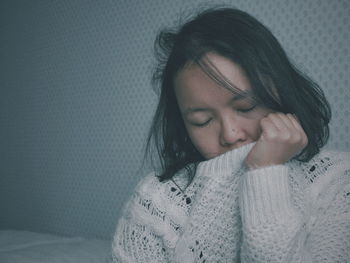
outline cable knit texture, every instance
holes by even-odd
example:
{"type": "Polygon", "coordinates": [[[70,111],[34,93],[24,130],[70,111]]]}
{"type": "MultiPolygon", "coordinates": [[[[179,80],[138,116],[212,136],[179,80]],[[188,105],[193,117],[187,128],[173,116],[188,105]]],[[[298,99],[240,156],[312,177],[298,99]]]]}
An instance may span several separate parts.
{"type": "Polygon", "coordinates": [[[292,160],[285,164],[266,167],[249,171],[244,168],[244,160],[254,144],[249,144],[199,164],[194,178],[188,186],[188,177],[185,171],[181,171],[174,177],[174,181],[160,182],[154,173],[147,176],[139,183],[134,194],[127,204],[118,224],[112,247],[113,262],[132,263],[169,262],[173,263],[213,262],[350,262],[350,155],[346,153],[323,151],[307,163],[292,160]]]}

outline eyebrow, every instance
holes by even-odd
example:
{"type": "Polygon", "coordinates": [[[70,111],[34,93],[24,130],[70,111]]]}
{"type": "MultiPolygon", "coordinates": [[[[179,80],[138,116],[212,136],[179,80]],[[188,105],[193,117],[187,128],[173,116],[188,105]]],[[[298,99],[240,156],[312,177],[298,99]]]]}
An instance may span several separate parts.
{"type": "MultiPolygon", "coordinates": [[[[245,92],[242,94],[238,94],[232,97],[229,102],[230,103],[240,100],[247,99],[251,97],[252,97],[252,92],[248,91],[249,92],[245,92]]],[[[198,112],[202,112],[211,111],[207,108],[197,107],[188,107],[185,111],[184,109],[183,115],[185,115],[185,116],[192,113],[198,112]]]]}
{"type": "Polygon", "coordinates": [[[194,107],[190,107],[186,109],[183,113],[183,115],[187,116],[188,115],[192,113],[199,112],[205,112],[210,110],[206,108],[198,108],[194,107]]]}
{"type": "Polygon", "coordinates": [[[249,92],[245,91],[240,94],[235,95],[230,101],[231,102],[233,102],[239,100],[246,99],[252,96],[252,93],[248,91],[249,92]]]}

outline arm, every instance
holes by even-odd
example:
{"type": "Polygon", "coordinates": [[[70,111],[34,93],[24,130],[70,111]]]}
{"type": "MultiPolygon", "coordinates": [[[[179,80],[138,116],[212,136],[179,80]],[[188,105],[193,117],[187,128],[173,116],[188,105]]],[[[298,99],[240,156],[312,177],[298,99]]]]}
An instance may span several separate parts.
{"type": "Polygon", "coordinates": [[[139,224],[125,218],[121,218],[119,221],[117,231],[113,241],[113,262],[120,263],[144,263],[155,262],[162,263],[169,262],[167,258],[166,251],[163,245],[161,238],[153,233],[147,226],[139,224]]]}
{"type": "Polygon", "coordinates": [[[295,262],[290,260],[297,247],[303,246],[303,242],[305,238],[305,231],[302,216],[293,206],[291,200],[291,195],[288,182],[288,168],[283,165],[277,165],[254,170],[246,173],[243,178],[240,200],[240,204],[242,220],[243,240],[241,258],[241,262],[295,262]]]}
{"type": "MultiPolygon", "coordinates": [[[[151,191],[149,191],[156,179],[154,174],[150,174],[139,183],[134,192],[133,195],[124,208],[122,215],[118,222],[116,232],[113,239],[112,248],[112,254],[113,262],[120,263],[146,263],[153,262],[162,263],[169,262],[169,256],[165,247],[161,233],[157,232],[156,224],[162,225],[160,218],[152,214],[156,206],[152,200],[151,191]]],[[[154,192],[158,192],[155,188],[154,192]]]]}
{"type": "Polygon", "coordinates": [[[119,221],[113,244],[113,253],[115,262],[173,262],[181,263],[208,262],[236,262],[240,244],[239,240],[241,228],[238,203],[238,189],[239,177],[235,174],[242,170],[243,161],[253,144],[229,152],[198,165],[194,179],[184,192],[179,191],[175,184],[170,181],[160,184],[154,176],[149,176],[141,182],[125,209],[122,217],[119,221]]]}
{"type": "Polygon", "coordinates": [[[175,184],[170,181],[161,183],[154,176],[149,176],[140,183],[128,204],[119,222],[113,244],[113,253],[115,262],[173,262],[189,263],[200,262],[235,262],[238,256],[241,227],[238,202],[239,177],[237,173],[242,172],[243,160],[254,144],[250,144],[233,151],[228,152],[208,161],[203,162],[198,165],[194,179],[184,192],[179,191],[175,184]]]}
{"type": "Polygon", "coordinates": [[[350,258],[350,176],[350,167],[347,171],[343,174],[344,178],[338,182],[336,182],[329,187],[330,189],[323,195],[320,194],[317,198],[316,203],[323,209],[319,209],[317,216],[319,219],[315,222],[311,232],[307,240],[307,245],[309,248],[309,252],[314,262],[325,262],[325,258],[329,262],[349,262],[350,258]],[[328,206],[325,205],[330,196],[332,198],[328,206]],[[330,194],[335,191],[335,194],[330,194]]]}
{"type": "Polygon", "coordinates": [[[238,262],[241,232],[241,225],[239,211],[238,194],[239,188],[240,176],[243,170],[242,167],[244,159],[254,144],[250,144],[229,152],[212,159],[201,163],[198,166],[194,180],[186,190],[186,194],[196,191],[188,220],[183,233],[178,242],[175,252],[176,258],[176,262],[238,262]]]}
{"type": "MultiPolygon", "coordinates": [[[[324,177],[333,178],[331,183],[324,187],[322,193],[314,197],[310,194],[308,198],[316,201],[307,206],[303,215],[293,206],[288,181],[288,168],[284,165],[278,165],[250,171],[243,178],[241,201],[241,209],[243,228],[243,240],[241,262],[347,262],[350,258],[350,204],[349,200],[350,184],[349,176],[345,176],[344,169],[337,174],[328,174],[324,177]]],[[[305,191],[309,193],[315,192],[311,188],[320,186],[316,185],[305,191]]]]}

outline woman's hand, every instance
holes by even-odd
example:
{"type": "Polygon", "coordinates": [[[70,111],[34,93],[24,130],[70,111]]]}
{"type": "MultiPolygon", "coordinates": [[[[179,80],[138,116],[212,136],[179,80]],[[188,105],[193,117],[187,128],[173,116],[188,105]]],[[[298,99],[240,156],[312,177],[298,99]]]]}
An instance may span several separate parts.
{"type": "Polygon", "coordinates": [[[282,164],[286,162],[302,151],[309,141],[304,131],[296,117],[292,114],[274,113],[270,113],[260,121],[262,132],[259,138],[245,160],[246,166],[250,169],[254,169],[272,165],[282,164]]]}

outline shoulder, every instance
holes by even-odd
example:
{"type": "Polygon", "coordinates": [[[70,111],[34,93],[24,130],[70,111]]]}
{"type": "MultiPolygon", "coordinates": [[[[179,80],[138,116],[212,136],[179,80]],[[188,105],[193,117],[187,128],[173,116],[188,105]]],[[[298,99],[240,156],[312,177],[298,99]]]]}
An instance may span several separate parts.
{"type": "MultiPolygon", "coordinates": [[[[140,180],[135,189],[134,193],[146,197],[156,197],[160,195],[174,196],[174,194],[178,196],[183,193],[186,188],[191,181],[191,173],[195,167],[194,165],[191,165],[186,168],[179,170],[171,179],[163,181],[159,181],[158,173],[154,171],[148,174],[140,180]]],[[[170,198],[171,200],[174,198],[170,198]]]]}
{"type": "Polygon", "coordinates": [[[316,157],[329,159],[330,160],[335,164],[348,164],[348,167],[350,167],[350,165],[348,162],[350,159],[350,152],[346,152],[333,150],[321,150],[321,151],[316,157]]]}
{"type": "Polygon", "coordinates": [[[160,182],[155,172],[152,172],[140,180],[135,189],[132,196],[126,205],[123,212],[122,220],[128,224],[140,225],[145,227],[154,234],[161,237],[168,247],[174,247],[177,240],[181,232],[182,226],[184,226],[187,218],[187,213],[183,206],[179,205],[179,197],[173,189],[176,189],[175,185],[172,181],[160,182]]]}
{"type": "Polygon", "coordinates": [[[350,152],[345,152],[330,150],[323,150],[308,162],[308,166],[310,167],[309,171],[324,174],[329,176],[333,176],[342,175],[345,173],[349,173],[350,167],[350,152]]]}
{"type": "Polygon", "coordinates": [[[162,187],[162,185],[158,178],[156,174],[156,172],[152,172],[141,178],[141,179],[136,186],[134,194],[139,194],[146,195],[158,190],[162,187]]]}
{"type": "MultiPolygon", "coordinates": [[[[159,201],[162,197],[157,197],[165,190],[161,189],[164,188],[163,184],[159,181],[157,177],[155,172],[152,172],[141,178],[132,192],[131,196],[125,205],[123,212],[123,216],[130,219],[132,218],[136,218],[140,217],[140,213],[142,212],[146,215],[147,213],[151,214],[150,205],[155,202],[154,199],[159,201]]],[[[144,218],[144,216],[141,217],[144,218]]]]}
{"type": "Polygon", "coordinates": [[[184,218],[187,212],[184,206],[182,205],[184,197],[182,192],[180,191],[179,186],[185,181],[183,174],[179,173],[171,180],[160,182],[156,172],[151,172],[140,180],[135,189],[123,212],[124,216],[131,217],[137,219],[144,219],[148,217],[153,218],[156,216],[165,218],[168,217],[176,219],[184,218]]]}
{"type": "Polygon", "coordinates": [[[323,150],[316,155],[310,160],[307,162],[303,162],[295,161],[291,162],[291,167],[295,168],[298,167],[301,169],[306,179],[311,183],[313,183],[318,180],[324,176],[335,176],[338,174],[343,174],[350,170],[350,152],[344,152],[328,150],[323,150]]]}
{"type": "Polygon", "coordinates": [[[347,192],[350,187],[350,152],[344,152],[328,150],[322,150],[319,154],[315,155],[311,160],[305,163],[299,163],[304,178],[306,182],[309,194],[314,198],[318,198],[323,195],[329,196],[333,196],[338,193],[343,192],[347,192]]]}
{"type": "Polygon", "coordinates": [[[161,182],[158,177],[156,172],[152,172],[147,175],[141,179],[135,188],[134,195],[138,195],[150,199],[157,199],[158,196],[168,195],[168,194],[179,190],[184,188],[188,182],[188,177],[184,171],[179,171],[171,180],[163,181],[161,182]]]}

